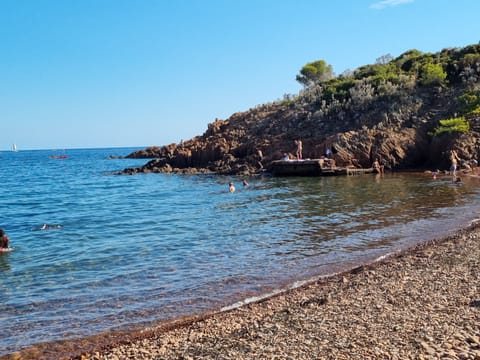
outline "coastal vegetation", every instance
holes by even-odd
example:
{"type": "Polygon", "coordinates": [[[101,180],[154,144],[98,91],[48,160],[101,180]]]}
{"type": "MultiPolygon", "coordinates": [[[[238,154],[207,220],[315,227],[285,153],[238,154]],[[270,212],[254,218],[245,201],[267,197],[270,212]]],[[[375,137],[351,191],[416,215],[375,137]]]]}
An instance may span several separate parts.
{"type": "Polygon", "coordinates": [[[203,134],[181,143],[149,148],[129,155],[133,157],[155,158],[139,169],[125,169],[126,173],[147,172],[214,172],[222,174],[250,174],[268,171],[269,162],[280,158],[284,152],[295,153],[294,139],[303,139],[305,158],[318,158],[334,145],[337,165],[348,165],[354,158],[359,166],[369,167],[375,158],[380,158],[387,169],[424,168],[448,168],[448,153],[454,149],[460,157],[460,164],[480,157],[480,43],[460,48],[448,48],[435,53],[424,53],[416,49],[409,50],[396,57],[389,54],[380,56],[374,64],[368,64],[335,76],[333,66],[323,59],[312,61],[301,67],[296,79],[303,87],[298,94],[287,94],[281,99],[233,114],[227,120],[215,119],[203,134]]]}
{"type": "Polygon", "coordinates": [[[418,50],[410,50],[395,58],[389,54],[379,57],[375,64],[362,66],[354,71],[348,71],[337,77],[317,75],[328,68],[330,76],[333,68],[323,60],[304,65],[296,79],[305,86],[298,99],[304,106],[308,103],[316,105],[322,104],[325,109],[340,107],[347,109],[360,105],[387,99],[396,100],[410,96],[419,91],[430,91],[434,93],[444,90],[452,90],[457,87],[463,87],[465,93],[459,96],[459,101],[463,101],[466,110],[480,109],[480,94],[478,90],[474,91],[478,86],[480,73],[480,44],[460,49],[445,49],[436,54],[423,53],[418,50]],[[318,71],[311,71],[312,64],[321,64],[318,71]]]}
{"type": "Polygon", "coordinates": [[[461,117],[453,118],[449,119],[439,120],[439,124],[430,135],[434,137],[439,136],[444,133],[461,132],[468,132],[470,127],[468,121],[465,120],[465,117],[461,117]]]}

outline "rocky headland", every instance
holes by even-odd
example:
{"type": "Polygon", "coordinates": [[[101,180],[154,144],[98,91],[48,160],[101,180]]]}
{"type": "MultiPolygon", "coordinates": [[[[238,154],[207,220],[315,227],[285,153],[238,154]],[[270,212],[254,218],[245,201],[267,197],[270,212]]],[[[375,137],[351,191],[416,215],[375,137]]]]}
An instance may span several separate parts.
{"type": "Polygon", "coordinates": [[[270,163],[288,153],[294,158],[296,138],[303,140],[303,158],[320,158],[328,149],[332,150],[337,166],[370,167],[375,158],[379,158],[386,168],[391,170],[414,169],[449,169],[449,154],[455,149],[461,165],[479,157],[480,149],[480,44],[463,48],[445,49],[435,54],[424,54],[416,50],[411,50],[394,59],[384,55],[376,64],[363,66],[350,73],[323,80],[312,78],[308,83],[304,78],[305,88],[296,95],[286,95],[283,99],[231,115],[227,120],[215,119],[203,134],[177,144],[153,147],[132,153],[127,157],[151,159],[144,166],[123,170],[124,174],[147,173],[209,173],[247,175],[268,172],[270,163]]]}

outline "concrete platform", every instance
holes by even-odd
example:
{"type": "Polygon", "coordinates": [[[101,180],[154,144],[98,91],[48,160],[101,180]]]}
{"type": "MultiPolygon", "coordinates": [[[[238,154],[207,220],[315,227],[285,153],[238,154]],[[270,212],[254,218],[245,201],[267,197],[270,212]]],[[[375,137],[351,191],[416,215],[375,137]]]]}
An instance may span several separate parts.
{"type": "Polygon", "coordinates": [[[273,176],[328,176],[351,175],[357,175],[375,172],[372,168],[358,168],[348,167],[326,166],[323,159],[309,159],[307,160],[279,160],[271,162],[271,171],[273,176]]]}

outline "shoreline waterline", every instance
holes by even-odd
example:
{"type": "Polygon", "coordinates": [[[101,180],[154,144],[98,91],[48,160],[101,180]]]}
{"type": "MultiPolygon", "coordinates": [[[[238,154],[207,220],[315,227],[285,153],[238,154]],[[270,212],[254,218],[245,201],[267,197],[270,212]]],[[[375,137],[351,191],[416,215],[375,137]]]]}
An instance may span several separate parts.
{"type": "MultiPolygon", "coordinates": [[[[289,286],[261,296],[249,298],[216,310],[211,311],[161,322],[157,325],[126,332],[118,331],[112,331],[99,334],[92,337],[39,344],[5,356],[0,357],[0,359],[11,359],[15,358],[28,359],[51,359],[55,358],[72,359],[107,359],[98,355],[109,353],[120,347],[130,347],[138,348],[142,345],[131,345],[135,343],[140,343],[144,340],[157,339],[167,335],[173,331],[186,332],[195,331],[197,324],[203,324],[216,318],[227,316],[238,316],[247,312],[255,312],[255,308],[264,303],[275,303],[278,299],[291,296],[302,297],[302,293],[313,287],[322,287],[327,284],[338,283],[347,283],[346,278],[370,271],[375,272],[385,264],[390,264],[398,262],[405,257],[415,257],[417,253],[441,251],[440,247],[447,242],[457,242],[462,238],[476,235],[480,239],[480,219],[476,219],[464,228],[458,229],[443,237],[426,240],[413,246],[386,254],[366,263],[356,265],[328,275],[323,275],[296,283],[289,286]]],[[[480,302],[480,293],[477,298],[480,302]]],[[[364,283],[358,286],[366,286],[364,283]]]]}
{"type": "Polygon", "coordinates": [[[387,258],[301,287],[259,302],[208,317],[167,332],[151,333],[149,338],[114,347],[106,352],[99,352],[93,357],[86,355],[85,359],[104,359],[117,356],[138,354],[145,359],[172,359],[187,355],[191,357],[252,359],[279,356],[310,359],[319,358],[358,359],[371,358],[410,358],[422,355],[426,358],[438,356],[476,358],[480,355],[480,290],[476,287],[480,278],[478,267],[480,263],[480,223],[476,222],[445,237],[430,240],[399,252],[387,258]]]}

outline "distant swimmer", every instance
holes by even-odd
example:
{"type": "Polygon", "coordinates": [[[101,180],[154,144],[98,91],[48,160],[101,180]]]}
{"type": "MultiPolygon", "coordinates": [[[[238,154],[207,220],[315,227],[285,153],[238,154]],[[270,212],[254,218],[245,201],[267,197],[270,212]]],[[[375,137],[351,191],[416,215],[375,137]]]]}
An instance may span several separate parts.
{"type": "Polygon", "coordinates": [[[44,223],[42,226],[32,229],[37,231],[40,230],[50,230],[61,229],[63,226],[59,224],[48,224],[44,223]]]}
{"type": "Polygon", "coordinates": [[[244,187],[245,187],[249,186],[249,182],[248,184],[247,180],[243,180],[242,183],[244,187]]]}
{"type": "Polygon", "coordinates": [[[229,192],[232,193],[235,191],[235,187],[233,183],[234,182],[229,182],[229,192]]]}

